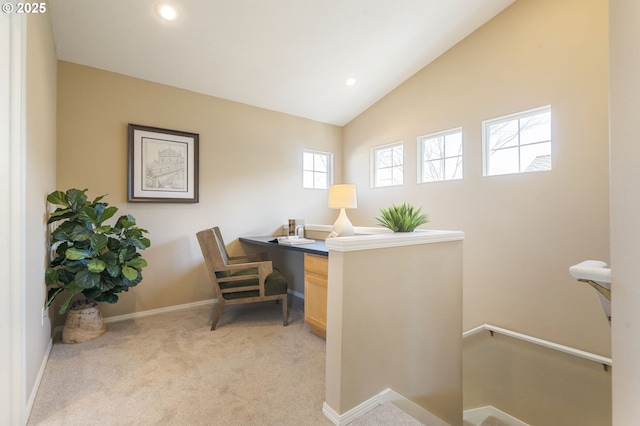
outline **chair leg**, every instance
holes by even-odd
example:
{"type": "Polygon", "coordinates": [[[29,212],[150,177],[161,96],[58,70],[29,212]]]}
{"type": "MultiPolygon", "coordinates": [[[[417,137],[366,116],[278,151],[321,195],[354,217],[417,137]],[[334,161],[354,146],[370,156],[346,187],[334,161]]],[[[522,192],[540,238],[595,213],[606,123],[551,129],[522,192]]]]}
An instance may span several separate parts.
{"type": "Polygon", "coordinates": [[[210,330],[214,330],[220,317],[221,313],[224,308],[225,304],[224,301],[220,301],[219,297],[217,304],[214,314],[213,319],[212,325],[210,330]]]}
{"type": "Polygon", "coordinates": [[[282,299],[283,319],[283,326],[287,326],[288,324],[288,296],[285,292],[282,299]]]}

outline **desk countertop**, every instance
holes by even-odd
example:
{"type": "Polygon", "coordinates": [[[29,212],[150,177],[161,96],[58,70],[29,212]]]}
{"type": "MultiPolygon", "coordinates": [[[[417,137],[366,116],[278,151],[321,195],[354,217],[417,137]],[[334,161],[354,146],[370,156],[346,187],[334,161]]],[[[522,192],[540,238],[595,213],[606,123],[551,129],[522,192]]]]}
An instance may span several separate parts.
{"type": "Polygon", "coordinates": [[[316,240],[315,243],[294,245],[277,244],[275,241],[277,240],[277,236],[258,236],[254,237],[243,237],[239,238],[239,242],[269,247],[274,247],[283,249],[304,252],[324,256],[328,256],[328,249],[327,249],[324,241],[320,240],[316,240]]]}

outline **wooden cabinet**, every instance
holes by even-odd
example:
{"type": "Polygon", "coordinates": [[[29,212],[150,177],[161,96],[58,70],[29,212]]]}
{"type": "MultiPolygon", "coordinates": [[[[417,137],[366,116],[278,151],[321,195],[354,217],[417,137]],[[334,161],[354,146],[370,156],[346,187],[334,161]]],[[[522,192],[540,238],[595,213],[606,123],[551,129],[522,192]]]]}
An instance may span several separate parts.
{"type": "Polygon", "coordinates": [[[305,321],[310,327],[310,331],[326,340],[327,299],[328,267],[328,257],[304,253],[304,313],[305,321]]]}

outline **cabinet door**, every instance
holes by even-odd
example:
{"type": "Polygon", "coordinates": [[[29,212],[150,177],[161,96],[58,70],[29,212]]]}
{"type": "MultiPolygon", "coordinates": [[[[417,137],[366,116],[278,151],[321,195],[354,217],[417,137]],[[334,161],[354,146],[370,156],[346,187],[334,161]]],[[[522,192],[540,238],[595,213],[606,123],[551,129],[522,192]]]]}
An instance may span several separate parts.
{"type": "Polygon", "coordinates": [[[311,332],[326,339],[327,296],[328,257],[305,254],[305,290],[304,307],[305,321],[310,327],[311,332]]]}

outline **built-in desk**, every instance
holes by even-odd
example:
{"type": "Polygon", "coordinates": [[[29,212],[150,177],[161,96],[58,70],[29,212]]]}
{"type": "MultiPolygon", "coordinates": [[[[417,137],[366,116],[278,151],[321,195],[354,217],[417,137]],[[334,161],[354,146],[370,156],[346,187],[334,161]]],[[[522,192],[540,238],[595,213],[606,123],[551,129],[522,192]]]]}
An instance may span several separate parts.
{"type": "Polygon", "coordinates": [[[242,243],[264,246],[272,248],[276,247],[282,249],[291,250],[323,256],[328,257],[328,249],[327,249],[324,241],[320,240],[315,240],[315,243],[306,244],[290,245],[278,244],[272,241],[278,240],[276,236],[259,236],[255,237],[242,237],[238,239],[242,243]]]}
{"type": "Polygon", "coordinates": [[[327,305],[328,273],[328,250],[325,245],[325,241],[315,240],[315,243],[292,245],[279,244],[275,242],[277,237],[269,236],[261,236],[259,237],[244,237],[239,239],[242,243],[281,249],[297,251],[304,253],[304,317],[305,321],[309,326],[312,333],[326,339],[327,305]]]}

